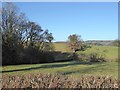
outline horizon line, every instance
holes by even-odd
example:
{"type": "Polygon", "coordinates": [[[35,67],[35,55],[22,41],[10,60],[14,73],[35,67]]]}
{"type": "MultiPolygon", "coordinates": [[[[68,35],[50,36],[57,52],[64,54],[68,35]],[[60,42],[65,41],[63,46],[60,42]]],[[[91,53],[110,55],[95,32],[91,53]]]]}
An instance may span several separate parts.
{"type": "MultiPolygon", "coordinates": [[[[90,39],[92,40],[82,40],[85,41],[113,41],[117,39],[112,40],[114,39],[106,40],[98,40],[92,39],[94,40],[90,39]]],[[[52,41],[55,42],[67,42],[67,40],[65,41],[52,41]]]]}

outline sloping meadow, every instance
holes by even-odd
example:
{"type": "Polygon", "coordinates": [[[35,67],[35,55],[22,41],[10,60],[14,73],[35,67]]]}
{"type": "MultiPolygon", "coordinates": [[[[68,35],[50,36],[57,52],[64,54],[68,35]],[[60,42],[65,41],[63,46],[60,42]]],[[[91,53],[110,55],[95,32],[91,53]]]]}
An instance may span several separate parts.
{"type": "Polygon", "coordinates": [[[9,75],[5,74],[5,76],[3,73],[2,80],[2,86],[3,90],[5,88],[117,88],[119,87],[118,82],[118,80],[114,78],[106,76],[91,76],[87,75],[87,76],[85,75],[78,78],[73,78],[72,76],[68,76],[60,74],[36,74],[20,75],[19,76],[13,75],[9,75]]]}

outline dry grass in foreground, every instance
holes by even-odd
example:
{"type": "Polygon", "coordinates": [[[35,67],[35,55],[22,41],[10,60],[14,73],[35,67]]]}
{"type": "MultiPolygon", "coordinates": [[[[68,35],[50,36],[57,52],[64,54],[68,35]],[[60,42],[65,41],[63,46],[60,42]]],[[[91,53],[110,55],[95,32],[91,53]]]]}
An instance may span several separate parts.
{"type": "Polygon", "coordinates": [[[58,74],[33,74],[16,76],[14,75],[7,75],[7,74],[2,76],[2,88],[118,88],[118,80],[116,79],[110,78],[112,77],[102,76],[82,76],[78,79],[79,78],[74,78],[69,76],[69,77],[64,75],[58,74]]]}

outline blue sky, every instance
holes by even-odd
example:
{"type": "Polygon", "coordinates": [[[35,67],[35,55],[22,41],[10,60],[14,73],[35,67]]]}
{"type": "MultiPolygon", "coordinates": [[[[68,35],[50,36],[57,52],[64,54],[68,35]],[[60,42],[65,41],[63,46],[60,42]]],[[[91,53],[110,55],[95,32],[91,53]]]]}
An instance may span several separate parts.
{"type": "Polygon", "coordinates": [[[43,29],[47,29],[51,32],[52,32],[55,39],[54,41],[66,41],[68,36],[72,34],[76,34],[81,35],[82,39],[85,40],[112,40],[117,39],[118,35],[118,6],[117,2],[102,2],[104,3],[96,2],[79,2],[73,3],[67,2],[61,3],[47,2],[17,2],[15,3],[20,9],[20,11],[25,13],[29,20],[33,21],[39,24],[43,29]]]}

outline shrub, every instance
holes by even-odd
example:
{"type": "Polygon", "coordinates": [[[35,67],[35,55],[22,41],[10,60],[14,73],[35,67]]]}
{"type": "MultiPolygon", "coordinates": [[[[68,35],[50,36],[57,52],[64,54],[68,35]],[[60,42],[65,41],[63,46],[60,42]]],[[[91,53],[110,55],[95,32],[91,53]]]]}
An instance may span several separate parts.
{"type": "Polygon", "coordinates": [[[2,65],[6,65],[13,64],[14,65],[15,64],[19,64],[20,61],[19,56],[19,52],[21,52],[21,47],[16,45],[17,46],[12,46],[12,44],[10,48],[9,49],[8,45],[4,44],[2,44],[2,65]]]}
{"type": "Polygon", "coordinates": [[[102,53],[96,52],[92,52],[94,53],[90,53],[88,57],[88,58],[90,61],[91,62],[102,62],[107,61],[105,59],[105,55],[102,53]]]}
{"type": "Polygon", "coordinates": [[[21,48],[20,50],[16,49],[12,48],[14,49],[10,48],[6,50],[6,48],[4,48],[3,51],[2,55],[3,55],[2,65],[12,65],[16,64],[14,65],[21,64],[29,64],[42,63],[53,62],[54,60],[54,56],[52,51],[44,51],[44,52],[34,48],[24,48],[26,49],[21,48]]]}
{"type": "Polygon", "coordinates": [[[54,57],[52,52],[47,52],[39,51],[38,49],[32,48],[26,48],[23,53],[22,59],[20,59],[24,61],[21,63],[44,63],[54,61],[54,57]]]}

